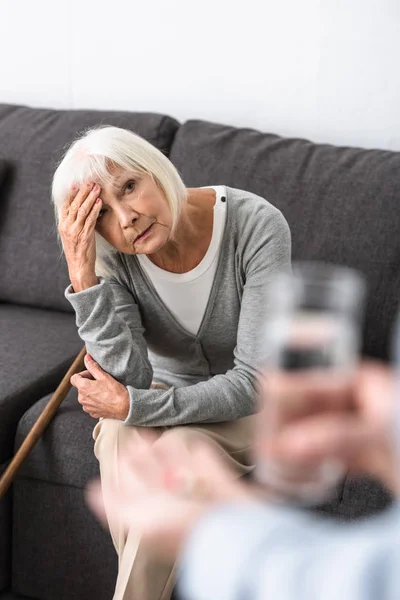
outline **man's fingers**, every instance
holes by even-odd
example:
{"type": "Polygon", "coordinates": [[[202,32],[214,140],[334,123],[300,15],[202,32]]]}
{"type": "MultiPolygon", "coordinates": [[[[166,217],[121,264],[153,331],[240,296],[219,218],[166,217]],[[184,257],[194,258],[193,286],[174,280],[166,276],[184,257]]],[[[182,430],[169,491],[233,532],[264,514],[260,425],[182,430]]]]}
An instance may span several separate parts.
{"type": "Polygon", "coordinates": [[[268,400],[262,408],[270,416],[269,420],[286,423],[309,415],[328,411],[337,412],[352,407],[353,379],[347,376],[330,376],[305,373],[296,373],[276,372],[266,374],[262,381],[264,395],[268,400]]]}
{"type": "Polygon", "coordinates": [[[154,451],[164,468],[178,467],[183,468],[191,468],[192,456],[188,447],[188,443],[179,431],[174,430],[170,430],[158,439],[154,445],[154,451]]]}
{"type": "Polygon", "coordinates": [[[392,370],[387,366],[380,363],[369,361],[362,364],[359,369],[357,375],[356,397],[355,400],[357,406],[369,421],[379,424],[383,427],[387,426],[394,410],[394,403],[396,400],[396,378],[392,370]]]}
{"type": "Polygon", "coordinates": [[[217,449],[204,442],[197,442],[193,447],[193,460],[195,468],[199,475],[218,485],[219,482],[221,484],[225,481],[230,481],[236,478],[236,474],[230,469],[217,449]]]}
{"type": "Polygon", "coordinates": [[[155,454],[153,448],[148,446],[142,446],[136,450],[135,454],[129,457],[129,462],[125,462],[125,473],[131,472],[144,487],[154,489],[160,488],[161,484],[163,468],[155,454]]]}
{"type": "Polygon", "coordinates": [[[330,415],[313,417],[287,427],[284,432],[278,435],[265,446],[266,453],[279,460],[290,461],[295,463],[317,462],[326,458],[337,458],[343,460],[348,466],[356,460],[361,452],[365,451],[376,438],[375,432],[367,425],[360,421],[357,417],[349,415],[334,415],[330,415]]]}

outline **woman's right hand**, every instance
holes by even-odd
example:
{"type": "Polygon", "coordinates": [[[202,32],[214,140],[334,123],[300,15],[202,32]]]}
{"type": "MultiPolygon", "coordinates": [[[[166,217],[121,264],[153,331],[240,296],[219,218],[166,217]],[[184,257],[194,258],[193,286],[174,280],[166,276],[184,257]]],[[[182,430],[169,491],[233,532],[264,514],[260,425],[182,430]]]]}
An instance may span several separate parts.
{"type": "Polygon", "coordinates": [[[71,282],[75,291],[80,291],[98,283],[95,271],[96,249],[94,232],[97,219],[103,203],[99,197],[101,189],[99,185],[92,182],[82,185],[79,189],[73,186],[62,207],[58,228],[61,237],[66,258],[71,282]]]}

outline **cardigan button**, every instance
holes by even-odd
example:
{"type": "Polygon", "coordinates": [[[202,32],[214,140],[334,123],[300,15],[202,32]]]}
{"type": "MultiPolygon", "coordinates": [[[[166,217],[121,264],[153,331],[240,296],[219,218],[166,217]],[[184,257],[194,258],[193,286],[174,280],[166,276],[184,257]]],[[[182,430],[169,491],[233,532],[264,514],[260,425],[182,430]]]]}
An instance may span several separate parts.
{"type": "Polygon", "coordinates": [[[226,197],[224,196],[221,197],[221,202],[225,202],[226,201],[226,197]]]}

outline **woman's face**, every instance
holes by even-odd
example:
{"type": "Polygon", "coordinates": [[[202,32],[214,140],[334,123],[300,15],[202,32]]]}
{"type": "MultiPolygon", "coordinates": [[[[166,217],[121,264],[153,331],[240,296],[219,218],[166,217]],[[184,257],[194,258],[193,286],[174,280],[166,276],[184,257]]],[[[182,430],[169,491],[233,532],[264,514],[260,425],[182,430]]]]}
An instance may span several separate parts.
{"type": "Polygon", "coordinates": [[[127,254],[153,254],[161,249],[170,237],[172,224],[171,214],[168,203],[163,192],[148,175],[138,178],[128,171],[121,169],[115,169],[112,173],[112,181],[101,186],[100,198],[103,202],[95,230],[120,252],[127,254]]]}

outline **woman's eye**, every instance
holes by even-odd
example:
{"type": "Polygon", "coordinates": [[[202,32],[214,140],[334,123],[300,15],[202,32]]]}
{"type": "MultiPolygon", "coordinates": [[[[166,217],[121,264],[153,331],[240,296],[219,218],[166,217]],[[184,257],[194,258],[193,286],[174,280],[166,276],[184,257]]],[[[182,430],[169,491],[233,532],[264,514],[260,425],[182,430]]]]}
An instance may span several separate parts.
{"type": "Polygon", "coordinates": [[[125,191],[129,191],[127,192],[133,191],[134,188],[135,190],[136,182],[132,180],[132,181],[127,182],[127,184],[125,186],[125,191]]]}
{"type": "Polygon", "coordinates": [[[99,212],[97,219],[98,220],[103,216],[106,211],[105,209],[101,209],[99,212]]]}

